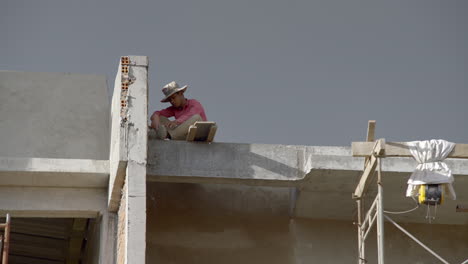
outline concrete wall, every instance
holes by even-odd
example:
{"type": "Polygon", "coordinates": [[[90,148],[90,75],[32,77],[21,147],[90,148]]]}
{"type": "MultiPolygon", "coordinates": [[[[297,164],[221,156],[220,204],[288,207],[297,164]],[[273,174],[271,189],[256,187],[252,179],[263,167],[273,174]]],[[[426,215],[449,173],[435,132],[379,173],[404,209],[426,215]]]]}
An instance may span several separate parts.
{"type": "Polygon", "coordinates": [[[0,156],[9,157],[73,158],[108,160],[109,155],[109,106],[105,76],[61,73],[33,73],[0,71],[0,133],[0,156]]]}
{"type": "MultiPolygon", "coordinates": [[[[288,188],[263,187],[208,184],[150,183],[147,189],[148,198],[147,239],[147,263],[256,263],[282,264],[287,263],[357,263],[357,232],[351,221],[316,219],[292,219],[288,218],[289,194],[288,188]]],[[[452,263],[459,263],[468,258],[468,225],[404,224],[403,226],[452,263]]],[[[386,260],[390,263],[438,263],[436,259],[429,255],[420,247],[391,225],[386,224],[386,260]]],[[[376,263],[375,232],[370,237],[367,249],[369,263],[376,263]]]]}

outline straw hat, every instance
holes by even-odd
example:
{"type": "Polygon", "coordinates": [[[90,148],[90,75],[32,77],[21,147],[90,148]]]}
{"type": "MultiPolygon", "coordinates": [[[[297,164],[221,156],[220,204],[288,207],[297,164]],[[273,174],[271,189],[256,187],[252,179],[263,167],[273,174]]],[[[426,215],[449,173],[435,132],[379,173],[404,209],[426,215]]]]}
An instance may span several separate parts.
{"type": "Polygon", "coordinates": [[[174,94],[180,91],[186,92],[184,91],[187,89],[188,85],[182,86],[184,87],[179,87],[179,85],[174,81],[172,81],[164,86],[162,90],[165,96],[165,98],[160,101],[163,102],[168,102],[168,98],[174,94]]]}

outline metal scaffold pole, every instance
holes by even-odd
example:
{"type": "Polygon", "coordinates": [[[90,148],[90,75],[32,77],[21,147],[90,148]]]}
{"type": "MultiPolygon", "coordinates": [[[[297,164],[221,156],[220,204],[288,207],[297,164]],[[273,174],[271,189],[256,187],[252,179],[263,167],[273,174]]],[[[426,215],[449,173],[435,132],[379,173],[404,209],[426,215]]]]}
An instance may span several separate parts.
{"type": "Polygon", "coordinates": [[[6,223],[1,225],[4,229],[3,247],[1,257],[2,255],[1,263],[4,264],[8,264],[8,257],[9,251],[10,237],[11,219],[9,214],[7,214],[6,217],[6,223]]]}
{"type": "Polygon", "coordinates": [[[384,264],[384,228],[383,205],[383,189],[382,185],[381,164],[381,160],[379,157],[377,160],[378,186],[378,194],[377,217],[377,237],[378,259],[378,264],[384,264]]]}
{"type": "MultiPolygon", "coordinates": [[[[443,263],[448,264],[449,262],[444,259],[424,244],[385,214],[401,214],[411,212],[418,208],[420,203],[414,208],[410,210],[395,212],[385,211],[384,208],[382,172],[382,158],[389,157],[413,157],[406,142],[392,142],[386,143],[384,139],[374,140],[375,121],[371,120],[368,125],[368,137],[366,142],[353,142],[353,156],[358,157],[365,157],[365,162],[363,171],[355,190],[352,195],[353,199],[356,199],[357,208],[358,242],[358,264],[366,264],[367,262],[365,255],[365,242],[375,222],[377,227],[377,254],[378,264],[384,264],[385,259],[384,240],[384,222],[385,218],[396,227],[443,263]],[[374,178],[375,172],[377,172],[377,194],[372,204],[369,208],[365,208],[363,199],[366,194],[368,188],[374,178]]],[[[453,150],[449,153],[447,157],[461,159],[468,159],[468,144],[456,144],[453,150]]],[[[457,206],[457,212],[468,212],[468,209],[461,206],[457,206]]],[[[468,259],[461,263],[468,264],[468,259]]]]}
{"type": "Polygon", "coordinates": [[[357,222],[358,229],[357,227],[358,233],[358,252],[359,256],[358,264],[365,264],[365,250],[363,238],[362,223],[363,223],[362,218],[362,204],[361,200],[356,200],[357,205],[358,217],[358,224],[357,222]]]}

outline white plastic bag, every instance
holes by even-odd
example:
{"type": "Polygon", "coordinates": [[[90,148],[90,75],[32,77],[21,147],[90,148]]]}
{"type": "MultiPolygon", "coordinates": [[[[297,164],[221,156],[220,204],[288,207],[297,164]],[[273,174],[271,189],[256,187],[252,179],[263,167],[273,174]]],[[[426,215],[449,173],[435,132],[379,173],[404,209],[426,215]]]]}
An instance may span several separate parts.
{"type": "Polygon", "coordinates": [[[415,160],[419,163],[415,170],[408,181],[408,186],[406,194],[407,197],[417,196],[419,191],[419,185],[426,184],[444,184],[446,191],[454,201],[456,199],[456,195],[452,185],[454,179],[451,171],[443,160],[448,156],[455,146],[454,143],[443,140],[427,140],[425,141],[417,141],[407,142],[410,151],[415,160]]]}

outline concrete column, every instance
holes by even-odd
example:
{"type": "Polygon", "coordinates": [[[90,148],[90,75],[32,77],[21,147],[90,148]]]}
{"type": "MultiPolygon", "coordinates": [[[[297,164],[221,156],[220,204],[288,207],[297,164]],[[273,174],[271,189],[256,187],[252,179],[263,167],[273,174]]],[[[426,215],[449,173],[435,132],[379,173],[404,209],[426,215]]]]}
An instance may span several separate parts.
{"type": "MultiPolygon", "coordinates": [[[[109,209],[113,211],[116,204],[120,204],[118,211],[118,226],[117,263],[134,264],[145,264],[146,236],[146,177],[147,155],[147,130],[148,74],[148,58],[143,56],[129,56],[121,58],[118,76],[115,89],[114,96],[118,96],[119,107],[113,108],[113,122],[117,121],[114,117],[118,116],[119,126],[111,126],[120,130],[121,134],[117,137],[119,142],[116,161],[125,161],[125,174],[120,183],[117,178],[110,185],[110,196],[109,209]],[[116,190],[122,190],[120,201],[115,199],[116,190]],[[120,184],[124,184],[121,189],[120,184]]],[[[118,162],[116,167],[111,172],[119,170],[118,162]]]]}

